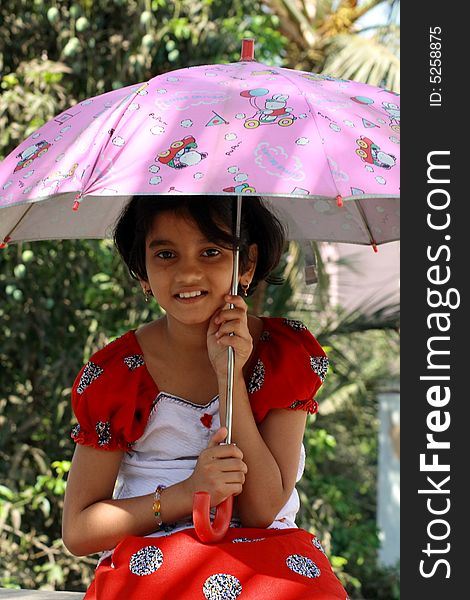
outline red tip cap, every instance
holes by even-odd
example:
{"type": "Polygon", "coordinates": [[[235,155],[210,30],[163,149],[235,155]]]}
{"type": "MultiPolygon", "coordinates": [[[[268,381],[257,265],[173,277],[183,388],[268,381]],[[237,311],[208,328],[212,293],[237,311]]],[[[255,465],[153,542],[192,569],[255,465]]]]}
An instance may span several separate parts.
{"type": "Polygon", "coordinates": [[[6,248],[7,245],[11,239],[11,237],[10,236],[6,236],[2,242],[0,242],[0,249],[2,249],[6,248]]]}
{"type": "Polygon", "coordinates": [[[246,38],[242,40],[241,56],[240,61],[254,61],[254,39],[248,39],[246,38]]]}
{"type": "Polygon", "coordinates": [[[79,192],[75,197],[75,199],[73,205],[72,210],[76,212],[79,209],[82,196],[81,192],[80,194],[79,192]]]}
{"type": "Polygon", "coordinates": [[[378,253],[378,248],[377,244],[373,243],[372,246],[374,253],[378,253]]]}

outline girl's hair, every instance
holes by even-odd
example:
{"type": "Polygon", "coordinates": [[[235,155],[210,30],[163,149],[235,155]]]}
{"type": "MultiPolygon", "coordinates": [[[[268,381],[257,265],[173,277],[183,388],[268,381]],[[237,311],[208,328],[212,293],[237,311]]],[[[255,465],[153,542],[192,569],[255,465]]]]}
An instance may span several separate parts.
{"type": "MultiPolygon", "coordinates": [[[[200,196],[166,195],[153,196],[135,195],[124,208],[119,217],[114,230],[114,242],[133,279],[148,281],[145,263],[146,249],[146,238],[152,227],[155,216],[165,212],[172,212],[189,218],[194,221],[205,237],[212,242],[231,249],[236,241],[233,234],[236,209],[236,197],[218,195],[207,197],[200,196]]],[[[240,274],[249,269],[249,246],[256,242],[258,249],[256,269],[248,293],[253,293],[258,283],[263,279],[270,283],[280,283],[279,277],[269,278],[270,273],[279,265],[286,239],[286,233],[284,227],[274,214],[265,207],[259,197],[249,195],[243,200],[240,239],[240,274]]]]}

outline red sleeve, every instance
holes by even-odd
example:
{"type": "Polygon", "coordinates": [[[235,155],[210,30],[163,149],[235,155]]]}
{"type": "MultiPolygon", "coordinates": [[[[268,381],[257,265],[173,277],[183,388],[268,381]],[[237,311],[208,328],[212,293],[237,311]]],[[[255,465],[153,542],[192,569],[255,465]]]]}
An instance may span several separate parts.
{"type": "Polygon", "coordinates": [[[306,411],[312,414],[318,412],[318,403],[314,398],[325,378],[328,367],[328,359],[322,347],[301,321],[278,318],[263,319],[265,328],[257,347],[255,361],[247,386],[254,417],[258,424],[262,421],[271,409],[281,408],[306,411]]]}
{"type": "Polygon", "coordinates": [[[71,436],[74,441],[83,445],[106,450],[127,450],[143,433],[154,401],[158,394],[157,388],[146,368],[141,351],[133,330],[112,342],[93,355],[88,363],[82,367],[74,383],[72,390],[72,407],[78,423],[72,430],[71,436]]]}

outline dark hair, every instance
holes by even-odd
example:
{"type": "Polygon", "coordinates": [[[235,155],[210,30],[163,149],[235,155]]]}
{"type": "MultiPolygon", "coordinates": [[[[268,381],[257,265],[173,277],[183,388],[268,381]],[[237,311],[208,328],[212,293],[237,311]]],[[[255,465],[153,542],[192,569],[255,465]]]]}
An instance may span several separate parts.
{"type": "MultiPolygon", "coordinates": [[[[236,209],[236,197],[219,195],[209,196],[160,195],[156,196],[135,195],[124,208],[119,217],[114,230],[114,242],[133,279],[148,280],[145,263],[146,250],[145,246],[146,238],[153,225],[154,217],[163,212],[172,212],[186,215],[193,220],[207,239],[224,247],[232,249],[236,240],[234,235],[227,232],[234,230],[234,217],[236,209]]],[[[264,279],[271,283],[280,283],[279,278],[269,278],[270,273],[278,266],[285,245],[286,235],[284,227],[274,214],[264,206],[260,198],[252,195],[243,198],[240,240],[240,274],[249,268],[249,246],[255,242],[258,247],[258,253],[256,269],[248,294],[253,293],[258,283],[264,279]]]]}

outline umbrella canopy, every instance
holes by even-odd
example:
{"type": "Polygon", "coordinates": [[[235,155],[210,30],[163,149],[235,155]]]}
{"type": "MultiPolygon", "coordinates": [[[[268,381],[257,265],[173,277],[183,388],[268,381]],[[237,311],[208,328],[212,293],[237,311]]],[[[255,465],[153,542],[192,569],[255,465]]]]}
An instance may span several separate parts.
{"type": "Polygon", "coordinates": [[[144,83],[124,87],[78,103],[51,120],[26,139],[0,164],[0,241],[107,237],[124,204],[135,194],[228,194],[254,194],[264,197],[288,226],[289,239],[345,242],[374,245],[399,239],[399,110],[397,94],[380,88],[312,73],[266,66],[244,55],[239,63],[190,67],[159,75],[144,83]]]}

